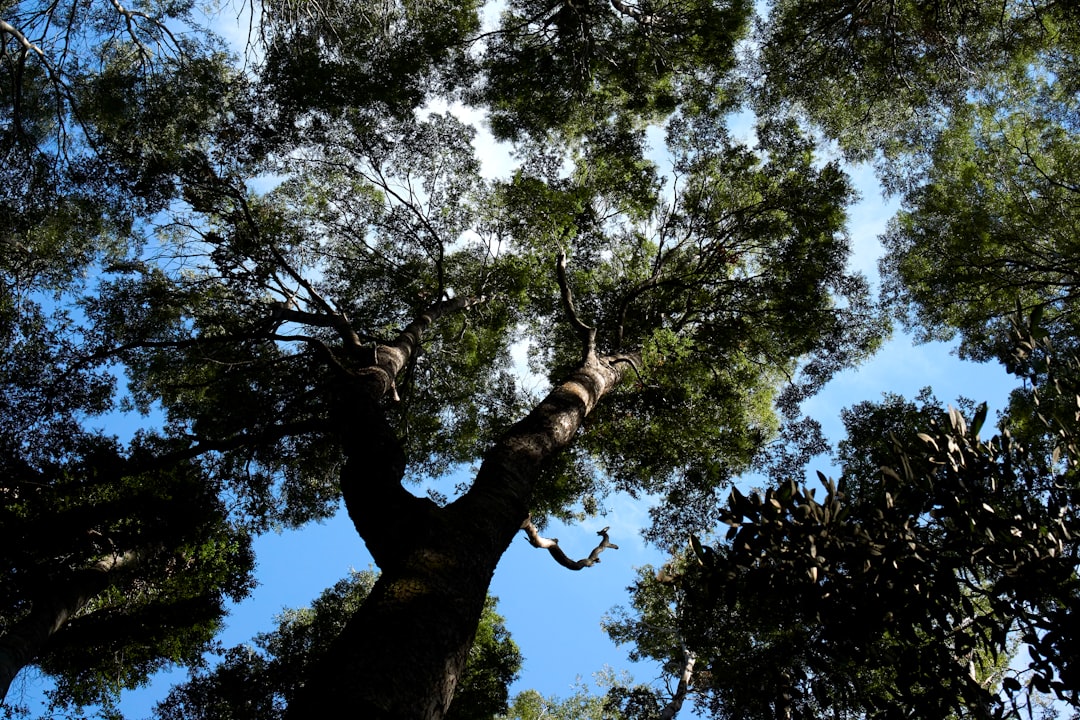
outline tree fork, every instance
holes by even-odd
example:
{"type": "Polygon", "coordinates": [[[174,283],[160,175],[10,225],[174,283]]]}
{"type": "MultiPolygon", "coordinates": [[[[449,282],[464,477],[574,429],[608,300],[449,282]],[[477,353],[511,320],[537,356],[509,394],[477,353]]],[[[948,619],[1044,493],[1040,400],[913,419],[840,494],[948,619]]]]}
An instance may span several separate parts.
{"type": "Polygon", "coordinates": [[[358,533],[364,540],[375,561],[384,572],[404,554],[403,547],[417,544],[417,534],[429,525],[437,506],[430,500],[412,495],[401,483],[406,467],[406,458],[397,434],[387,419],[382,403],[386,396],[396,397],[395,379],[419,349],[425,331],[441,317],[465,310],[483,300],[463,297],[441,301],[429,308],[405,328],[392,343],[376,346],[373,362],[350,377],[342,379],[343,391],[336,413],[336,423],[346,459],[339,478],[346,508],[358,533]]]}
{"type": "Polygon", "coordinates": [[[472,488],[462,497],[444,508],[412,495],[396,482],[397,491],[390,488],[391,472],[376,482],[387,492],[402,492],[401,501],[413,507],[402,516],[365,501],[367,467],[361,451],[351,456],[343,474],[343,489],[355,482],[356,493],[345,496],[349,510],[363,520],[357,526],[383,571],[371,594],[327,652],[310,670],[307,682],[290,706],[287,718],[298,720],[312,717],[411,720],[440,720],[447,711],[467,657],[496,565],[528,517],[532,491],[544,463],[570,444],[588,413],[622,379],[621,361],[634,362],[628,357],[590,359],[505,433],[485,457],[472,488]],[[374,527],[379,541],[362,533],[374,527]]]}

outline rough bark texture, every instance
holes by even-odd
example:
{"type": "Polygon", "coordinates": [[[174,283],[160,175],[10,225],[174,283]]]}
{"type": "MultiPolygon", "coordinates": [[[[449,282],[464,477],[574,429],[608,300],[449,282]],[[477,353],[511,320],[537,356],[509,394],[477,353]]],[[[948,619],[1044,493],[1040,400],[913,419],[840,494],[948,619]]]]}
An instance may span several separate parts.
{"type": "Polygon", "coordinates": [[[34,600],[31,611],[0,638],[0,702],[5,697],[15,677],[21,669],[33,663],[45,647],[50,638],[58,632],[98,594],[114,583],[118,575],[130,569],[142,561],[142,553],[128,552],[100,560],[91,567],[76,573],[66,582],[34,600]]]}
{"type": "Polygon", "coordinates": [[[357,412],[342,426],[350,431],[341,483],[349,514],[383,572],[371,594],[329,651],[311,670],[305,686],[288,710],[292,720],[345,717],[404,720],[439,720],[448,708],[482,612],[487,589],[500,557],[528,518],[532,491],[543,463],[568,445],[597,401],[621,380],[621,364],[610,359],[590,358],[520,421],[510,428],[487,454],[470,491],[444,509],[410,494],[400,485],[405,459],[380,407],[361,392],[356,394],[357,412]]]}

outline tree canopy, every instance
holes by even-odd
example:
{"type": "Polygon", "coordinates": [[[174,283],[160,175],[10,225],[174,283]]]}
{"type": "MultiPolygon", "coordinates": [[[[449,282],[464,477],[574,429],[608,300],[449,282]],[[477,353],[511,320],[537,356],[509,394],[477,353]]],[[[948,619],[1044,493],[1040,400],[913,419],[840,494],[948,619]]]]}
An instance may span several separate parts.
{"type": "MultiPolygon", "coordinates": [[[[331,593],[341,630],[304,664],[302,680],[263,699],[288,717],[444,718],[463,680],[496,563],[519,530],[573,570],[595,565],[611,537],[578,562],[541,533],[548,519],[595,515],[613,491],[654,501],[649,539],[667,548],[726,520],[735,528],[730,547],[700,545],[678,563],[696,624],[655,639],[631,624],[611,627],[644,657],[662,658],[681,680],[672,696],[651,702],[644,688],[613,688],[607,710],[672,717],[687,694],[697,657],[726,642],[753,650],[771,690],[751,701],[713,652],[714,714],[861,713],[898,704],[924,712],[999,707],[979,677],[994,675],[1010,697],[1021,686],[995,662],[1013,627],[1034,650],[1031,686],[1066,696],[1073,682],[1057,617],[1074,602],[1071,556],[1056,528],[1071,523],[1071,446],[1062,451],[1065,365],[1076,345],[1072,310],[1076,12],[1069,3],[775,1],[763,14],[743,0],[512,2],[499,7],[448,2],[261,2],[245,58],[230,55],[191,3],[75,1],[0,5],[0,200],[10,221],[0,231],[0,477],[6,577],[0,584],[0,654],[7,684],[20,667],[35,665],[58,679],[57,704],[105,702],[165,663],[196,663],[231,599],[250,589],[250,536],[327,517],[342,501],[381,572],[359,603],[331,593]],[[867,280],[850,270],[846,211],[857,193],[823,138],[854,159],[872,158],[905,205],[886,238],[885,295],[896,315],[931,338],[960,334],[966,356],[999,359],[1044,390],[1016,393],[1016,439],[980,440],[976,425],[896,403],[852,410],[850,447],[893,468],[881,481],[854,467],[820,504],[791,476],[760,499],[726,491],[785,432],[797,432],[800,402],[876,349],[889,328],[867,280]],[[470,113],[513,153],[510,172],[494,178],[480,159],[470,113]],[[862,641],[840,638],[836,624],[896,596],[920,602],[869,622],[862,641]],[[897,468],[874,433],[918,422],[932,452],[902,445],[897,468]],[[753,613],[755,598],[781,589],[794,617],[790,630],[753,613]],[[930,641],[950,646],[911,680],[907,651],[930,641]],[[744,108],[758,113],[753,144],[732,137],[730,118],[744,108]],[[1005,316],[1015,311],[1036,321],[1020,346],[1005,316]],[[1014,581],[1034,567],[1054,576],[1041,590],[1014,581]],[[121,439],[109,427],[118,411],[142,425],[121,439]],[[972,544],[971,527],[988,528],[997,544],[972,544]],[[984,665],[957,675],[961,657],[984,665]]],[[[525,717],[544,702],[524,695],[513,711],[525,717]]],[[[643,579],[641,592],[676,602],[643,579]]]]}
{"type": "MultiPolygon", "coordinates": [[[[712,546],[693,540],[690,550],[659,571],[647,567],[633,589],[633,611],[616,614],[609,628],[613,638],[662,663],[673,678],[691,666],[695,703],[712,717],[921,717],[1025,717],[1050,701],[1077,708],[1075,611],[1080,598],[1077,565],[1075,490],[1077,413],[1043,420],[1060,440],[1052,454],[1018,441],[1007,432],[985,439],[986,405],[975,408],[971,419],[927,396],[918,404],[893,396],[880,403],[862,403],[844,415],[849,437],[842,444],[842,474],[837,482],[820,474],[822,488],[811,488],[788,476],[762,492],[743,494],[734,488],[722,513],[729,531],[712,546]]],[[[1045,390],[1046,399],[1060,392],[1076,400],[1075,374],[1058,372],[1058,384],[1045,390]]]]}

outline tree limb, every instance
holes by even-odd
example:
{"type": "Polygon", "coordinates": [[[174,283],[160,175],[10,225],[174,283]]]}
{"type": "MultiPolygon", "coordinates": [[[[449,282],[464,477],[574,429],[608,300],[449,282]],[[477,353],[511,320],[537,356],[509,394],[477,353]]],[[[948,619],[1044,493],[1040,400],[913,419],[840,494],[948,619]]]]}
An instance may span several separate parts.
{"type": "Polygon", "coordinates": [[[600,562],[599,556],[602,551],[608,548],[619,549],[616,544],[610,543],[608,532],[609,528],[607,526],[597,533],[602,539],[599,545],[591,551],[588,557],[578,560],[571,560],[559,546],[557,538],[549,539],[541,537],[530,517],[523,522],[521,529],[525,531],[528,537],[528,541],[535,547],[548,550],[552,557],[561,565],[571,570],[580,570],[585,567],[589,567],[600,562]]]}
{"type": "Polygon", "coordinates": [[[98,595],[114,583],[125,573],[145,562],[158,548],[145,548],[113,554],[97,561],[88,567],[74,572],[69,578],[47,589],[31,606],[30,611],[8,627],[0,637],[0,705],[4,699],[16,674],[40,656],[52,636],[59,632],[98,595]]]}
{"type": "Polygon", "coordinates": [[[612,6],[616,11],[625,16],[630,18],[643,25],[652,25],[657,24],[659,20],[657,16],[644,13],[638,8],[627,4],[621,0],[610,0],[612,6]]]}
{"type": "Polygon", "coordinates": [[[685,662],[681,671],[676,691],[671,699],[662,709],[659,716],[660,720],[673,720],[682,708],[688,693],[696,661],[696,656],[684,647],[683,654],[685,662]]]}
{"type": "Polygon", "coordinates": [[[442,317],[462,311],[485,301],[485,297],[475,297],[459,296],[437,302],[428,308],[399,333],[391,343],[377,346],[377,363],[395,376],[404,368],[410,358],[417,352],[423,335],[430,326],[442,317]]]}
{"type": "Polygon", "coordinates": [[[571,324],[581,340],[582,344],[582,361],[587,362],[596,358],[596,329],[586,324],[580,319],[574,303],[572,291],[568,280],[566,266],[566,252],[560,249],[557,259],[557,276],[564,308],[571,324]]]}

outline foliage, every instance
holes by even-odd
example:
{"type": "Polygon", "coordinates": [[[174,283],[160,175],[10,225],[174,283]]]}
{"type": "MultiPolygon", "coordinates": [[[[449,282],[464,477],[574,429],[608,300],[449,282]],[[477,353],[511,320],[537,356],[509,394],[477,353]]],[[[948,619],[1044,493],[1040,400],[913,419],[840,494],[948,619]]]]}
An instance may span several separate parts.
{"type": "MultiPolygon", "coordinates": [[[[28,660],[57,681],[49,696],[53,706],[113,705],[121,689],[140,686],[158,668],[198,661],[219,629],[226,602],[244,597],[250,589],[253,564],[249,537],[226,520],[224,508],[207,483],[203,469],[194,463],[175,464],[166,469],[131,471],[115,443],[93,435],[66,449],[67,461],[36,473],[27,464],[7,465],[0,537],[4,567],[11,569],[0,583],[0,639],[4,654],[30,652],[28,660]],[[47,619],[54,626],[44,646],[22,649],[26,628],[47,619]]],[[[151,452],[157,440],[147,437],[135,452],[151,452]]]]}
{"type": "MultiPolygon", "coordinates": [[[[492,27],[482,27],[479,2],[263,2],[252,67],[224,54],[183,3],[136,2],[130,7],[95,1],[4,5],[1,199],[14,210],[2,240],[0,314],[4,464],[13,468],[19,531],[40,538],[48,514],[70,501],[106,539],[69,538],[72,547],[12,559],[20,573],[78,558],[82,568],[102,561],[101,550],[156,551],[148,571],[131,581],[155,598],[172,598],[173,567],[189,563],[194,596],[216,599],[247,587],[246,535],[326,517],[343,495],[358,530],[384,567],[380,583],[443,582],[446,637],[460,644],[425,662],[442,669],[462,652],[496,561],[523,519],[597,511],[611,490],[661,496],[651,536],[667,542],[707,523],[718,492],[748,466],[802,399],[875,349],[886,330],[865,280],[847,269],[846,207],[855,199],[848,178],[795,123],[765,117],[753,149],[731,139],[726,115],[745,99],[736,49],[749,32],[752,3],[732,1],[510,3],[492,27]],[[515,166],[506,178],[490,179],[476,155],[474,130],[456,116],[485,113],[494,135],[513,143],[515,166]],[[156,414],[126,448],[93,428],[94,418],[114,409],[156,414]],[[571,420],[562,390],[600,367],[611,381],[571,420]],[[159,548],[153,530],[175,530],[153,508],[183,494],[189,522],[159,548]],[[511,359],[522,345],[555,392],[535,398],[511,359]],[[476,485],[438,486],[452,469],[480,463],[476,485]],[[533,443],[535,426],[554,417],[566,439],[533,443]],[[439,504],[417,499],[399,485],[403,480],[430,483],[439,504]],[[100,495],[81,491],[101,477],[100,495]]],[[[133,684],[161,658],[192,661],[221,607],[210,601],[189,641],[151,640],[115,676],[133,684]]],[[[141,616],[121,582],[94,593],[79,622],[108,607],[119,625],[141,616]]],[[[413,650],[384,637],[350,650],[404,663],[413,650]]],[[[37,663],[83,688],[82,670],[40,656],[37,663]]],[[[3,621],[15,622],[34,593],[15,586],[3,621]]],[[[225,683],[247,656],[237,649],[222,665],[225,683]]],[[[78,704],[107,690],[67,694],[78,704]]]]}
{"type": "MultiPolygon", "coordinates": [[[[210,669],[195,669],[186,683],[173,687],[166,699],[156,705],[155,717],[162,719],[269,720],[282,717],[298,686],[303,683],[307,665],[322,652],[370,592],[377,576],[373,571],[359,571],[325,591],[307,608],[285,610],[277,619],[278,626],[274,631],[257,635],[252,642],[225,650],[219,663],[210,669]]],[[[497,599],[489,598],[448,718],[463,720],[490,717],[507,709],[508,686],[515,679],[523,659],[495,609],[497,599]]]]}
{"type": "Polygon", "coordinates": [[[696,652],[689,647],[683,635],[687,622],[683,584],[672,581],[686,575],[686,557],[677,557],[658,571],[649,564],[638,569],[638,578],[628,589],[631,595],[631,609],[615,608],[604,620],[604,630],[616,644],[631,644],[629,657],[633,662],[652,661],[659,665],[662,677],[668,681],[665,686],[623,683],[613,684],[606,693],[606,707],[634,720],[669,720],[677,716],[689,696],[693,698],[698,711],[702,710],[705,684],[700,681],[696,652]]]}
{"type": "Polygon", "coordinates": [[[544,696],[534,690],[525,690],[514,697],[507,712],[503,715],[495,716],[500,720],[588,720],[610,720],[610,715],[605,712],[605,705],[603,697],[591,693],[588,687],[579,682],[573,695],[565,699],[554,696],[544,696]]]}
{"type": "Polygon", "coordinates": [[[991,97],[958,114],[930,150],[933,161],[924,184],[905,195],[903,209],[884,238],[888,253],[882,267],[886,279],[885,292],[900,317],[925,338],[941,339],[959,336],[961,354],[976,360],[996,359],[1007,364],[1013,347],[1008,316],[1020,308],[1023,313],[1041,312],[1040,324],[1063,352],[1076,352],[1077,321],[1073,307],[1076,284],[1073,269],[1077,261],[1076,221],[1078,192],[1072,181],[1080,154],[1080,139],[1076,134],[1078,111],[1075,94],[1067,91],[1058,80],[1019,69],[1001,80],[991,97]]]}
{"type": "Polygon", "coordinates": [[[211,35],[193,32],[189,3],[20,2],[3,4],[0,30],[0,201],[5,213],[0,238],[0,549],[4,570],[0,588],[0,652],[3,693],[20,667],[34,664],[56,681],[50,697],[56,707],[113,702],[121,689],[139,686],[159,667],[196,661],[219,628],[226,601],[248,593],[253,562],[247,532],[233,524],[208,465],[192,458],[183,441],[163,437],[151,424],[126,443],[98,428],[113,421],[119,398],[116,368],[109,358],[95,355],[99,336],[76,303],[95,291],[97,278],[139,267],[146,220],[166,208],[177,191],[173,176],[189,164],[193,147],[205,147],[221,127],[209,119],[222,107],[228,66],[211,35]]]}
{"type": "Polygon", "coordinates": [[[980,96],[1000,73],[1035,67],[1060,80],[1063,94],[1075,91],[1077,79],[1074,60],[1079,41],[1074,4],[1045,0],[1033,2],[985,2],[981,0],[948,0],[932,3],[911,0],[847,3],[830,0],[778,0],[770,4],[769,18],[758,27],[761,49],[758,71],[763,89],[759,99],[760,111],[795,113],[818,123],[829,137],[836,138],[854,158],[873,159],[876,151],[883,151],[887,160],[900,162],[891,179],[905,184],[906,152],[921,153],[958,107],[961,111],[970,98],[980,96]]]}
{"type": "MultiPolygon", "coordinates": [[[[1077,411],[1043,417],[1060,441],[1052,453],[1018,443],[1009,433],[982,440],[985,405],[966,421],[958,410],[914,405],[892,398],[879,405],[864,404],[844,417],[850,433],[842,454],[847,460],[839,484],[820,475],[825,497],[789,479],[758,495],[733,490],[723,513],[730,528],[724,540],[711,547],[696,542],[687,562],[658,581],[647,576],[634,588],[638,620],[615,625],[619,640],[637,639],[640,648],[656,657],[674,658],[669,632],[675,632],[702,663],[694,684],[712,713],[720,717],[992,717],[1015,716],[1048,692],[1058,701],[1078,706],[1074,614],[1080,595],[1077,577],[1076,456],[1077,411]],[[662,633],[645,632],[658,608],[678,608],[662,633]],[[1013,652],[1018,641],[1029,659],[1013,652]]],[[[1047,401],[1059,395],[1078,401],[1071,363],[1064,362],[1053,383],[1038,390],[1047,401]]],[[[1040,342],[1029,333],[1025,353],[1040,342]]]]}
{"type": "Polygon", "coordinates": [[[734,64],[734,45],[746,34],[751,5],[740,0],[719,3],[688,0],[670,3],[576,2],[553,5],[527,0],[508,2],[479,59],[485,72],[476,92],[479,102],[491,108],[490,123],[497,138],[519,138],[527,133],[540,137],[555,130],[596,143],[611,117],[619,118],[612,126],[664,118],[678,108],[711,108],[731,102],[727,75],[734,64]]]}

